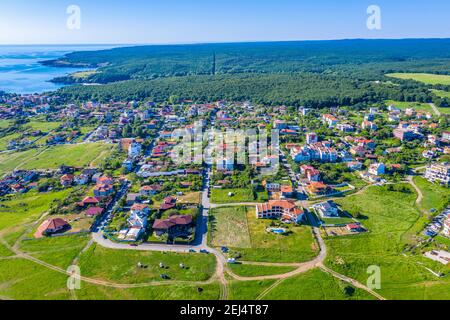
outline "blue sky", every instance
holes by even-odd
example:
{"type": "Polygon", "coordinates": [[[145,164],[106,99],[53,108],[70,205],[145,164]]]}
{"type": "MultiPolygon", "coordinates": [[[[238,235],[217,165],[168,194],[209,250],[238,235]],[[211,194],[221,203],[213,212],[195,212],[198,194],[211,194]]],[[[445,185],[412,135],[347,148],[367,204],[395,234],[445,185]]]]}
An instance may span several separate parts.
{"type": "Polygon", "coordinates": [[[84,0],[0,0],[0,44],[130,44],[218,42],[284,40],[338,39],[349,38],[407,38],[450,37],[450,1],[443,0],[290,0],[84,0]],[[367,7],[373,4],[377,5],[381,8],[382,30],[370,30],[366,27],[367,7]],[[69,30],[66,26],[68,15],[65,11],[69,5],[78,5],[81,10],[81,30],[69,30]]]}

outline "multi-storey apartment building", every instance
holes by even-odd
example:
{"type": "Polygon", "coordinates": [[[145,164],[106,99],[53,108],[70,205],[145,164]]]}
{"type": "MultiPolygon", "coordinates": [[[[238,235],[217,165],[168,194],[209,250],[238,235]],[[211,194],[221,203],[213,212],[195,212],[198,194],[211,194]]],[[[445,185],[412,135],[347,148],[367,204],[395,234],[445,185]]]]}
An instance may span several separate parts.
{"type": "Polygon", "coordinates": [[[448,186],[450,185],[450,164],[448,163],[443,163],[441,164],[433,164],[427,167],[425,174],[425,178],[429,181],[435,183],[439,183],[443,185],[448,186]]]}

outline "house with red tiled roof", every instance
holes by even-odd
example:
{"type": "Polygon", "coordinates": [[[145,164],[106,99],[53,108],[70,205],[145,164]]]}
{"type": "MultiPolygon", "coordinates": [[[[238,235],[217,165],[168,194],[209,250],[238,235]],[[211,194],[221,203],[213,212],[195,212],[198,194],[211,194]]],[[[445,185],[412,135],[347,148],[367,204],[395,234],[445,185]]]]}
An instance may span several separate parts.
{"type": "Polygon", "coordinates": [[[75,178],[73,174],[65,174],[60,178],[60,182],[63,187],[68,187],[72,185],[74,181],[75,178]]]}
{"type": "Polygon", "coordinates": [[[37,239],[41,237],[51,235],[70,228],[70,224],[68,223],[64,220],[60,218],[55,218],[57,219],[48,219],[41,224],[34,235],[37,239]]]}
{"type": "Polygon", "coordinates": [[[144,215],[148,215],[150,211],[149,206],[145,204],[135,203],[131,208],[131,213],[133,214],[144,215]]]}
{"type": "Polygon", "coordinates": [[[156,219],[153,225],[153,229],[157,236],[161,236],[167,234],[171,237],[189,236],[192,232],[193,222],[193,217],[190,215],[175,215],[165,219],[156,219]]]}
{"type": "Polygon", "coordinates": [[[146,185],[148,186],[143,186],[140,190],[140,194],[144,196],[150,196],[154,195],[163,188],[162,187],[161,185],[146,185]]]}
{"type": "Polygon", "coordinates": [[[87,217],[88,216],[91,217],[98,216],[104,213],[104,209],[99,207],[94,206],[89,208],[88,208],[85,213],[87,217]]]}
{"type": "Polygon", "coordinates": [[[267,203],[259,204],[256,207],[256,217],[259,219],[277,219],[281,218],[283,221],[296,223],[300,223],[303,218],[305,213],[303,209],[297,206],[294,201],[288,200],[272,200],[267,203]]]}
{"type": "Polygon", "coordinates": [[[96,205],[100,203],[100,200],[98,198],[94,197],[86,197],[82,200],[81,205],[83,206],[96,205]]]}
{"type": "Polygon", "coordinates": [[[160,207],[160,210],[166,211],[165,210],[173,209],[176,205],[176,199],[172,197],[166,197],[160,207]]]}
{"type": "Polygon", "coordinates": [[[310,194],[317,195],[323,195],[327,193],[330,189],[330,187],[322,182],[316,182],[312,181],[314,182],[310,182],[306,189],[310,194]]]}
{"type": "Polygon", "coordinates": [[[114,188],[113,185],[109,185],[108,184],[104,185],[96,185],[93,190],[95,197],[105,197],[109,196],[114,192],[114,188]]]}
{"type": "Polygon", "coordinates": [[[281,197],[286,198],[292,197],[294,192],[293,187],[289,185],[282,185],[281,188],[281,197]]]}

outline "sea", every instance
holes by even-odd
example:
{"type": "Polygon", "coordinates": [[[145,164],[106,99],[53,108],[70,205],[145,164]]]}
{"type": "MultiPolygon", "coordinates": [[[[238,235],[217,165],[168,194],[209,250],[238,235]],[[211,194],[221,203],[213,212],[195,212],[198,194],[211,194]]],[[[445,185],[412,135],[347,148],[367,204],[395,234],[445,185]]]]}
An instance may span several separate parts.
{"type": "Polygon", "coordinates": [[[42,61],[56,59],[64,56],[65,54],[77,51],[85,51],[102,50],[120,46],[108,46],[92,45],[86,46],[76,45],[66,46],[44,45],[37,46],[37,45],[30,46],[26,45],[18,46],[4,46],[0,45],[0,90],[8,93],[27,94],[50,92],[59,89],[62,85],[50,82],[51,79],[69,74],[75,72],[84,70],[81,68],[65,68],[44,66],[40,62],[42,61]]]}

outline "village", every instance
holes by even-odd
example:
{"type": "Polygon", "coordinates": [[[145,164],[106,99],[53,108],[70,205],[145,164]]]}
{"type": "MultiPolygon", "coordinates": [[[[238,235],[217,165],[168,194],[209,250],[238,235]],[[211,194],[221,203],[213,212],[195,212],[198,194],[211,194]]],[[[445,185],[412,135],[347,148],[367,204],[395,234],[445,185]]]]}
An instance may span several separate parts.
{"type": "MultiPolygon", "coordinates": [[[[362,111],[339,107],[323,110],[303,107],[267,106],[225,101],[203,104],[186,101],[163,103],[133,101],[103,103],[87,102],[80,105],[60,105],[55,97],[32,95],[2,97],[0,111],[1,157],[14,156],[13,164],[3,160],[1,167],[0,194],[3,202],[19,197],[59,194],[50,205],[47,216],[30,233],[34,239],[61,237],[82,234],[91,234],[95,242],[104,247],[117,250],[133,250],[170,251],[218,255],[234,269],[243,261],[261,256],[262,261],[277,259],[275,246],[280,246],[292,254],[313,258],[317,254],[323,254],[323,239],[370,236],[373,226],[362,210],[344,203],[374,187],[390,192],[410,194],[418,179],[429,188],[449,189],[450,183],[450,134],[447,130],[447,121],[431,113],[418,111],[413,107],[401,109],[393,102],[378,105],[362,111]],[[210,155],[203,155],[206,146],[205,141],[192,140],[190,146],[196,155],[191,162],[177,163],[174,156],[181,139],[179,132],[201,137],[211,130],[239,132],[228,141],[225,136],[210,155]],[[261,152],[264,142],[238,136],[248,129],[268,134],[268,152],[261,152]],[[241,154],[249,157],[244,163],[236,161],[237,156],[225,153],[242,137],[246,148],[241,154]],[[245,237],[261,239],[261,247],[250,247],[245,237]],[[279,135],[279,148],[271,147],[271,131],[279,135]],[[240,223],[248,225],[249,231],[241,230],[240,223]],[[266,247],[271,250],[259,252],[266,247]]],[[[405,252],[447,265],[450,218],[446,202],[444,207],[434,207],[421,211],[429,220],[405,252]]],[[[161,270],[161,279],[170,279],[168,275],[161,270]]]]}

